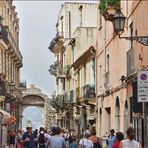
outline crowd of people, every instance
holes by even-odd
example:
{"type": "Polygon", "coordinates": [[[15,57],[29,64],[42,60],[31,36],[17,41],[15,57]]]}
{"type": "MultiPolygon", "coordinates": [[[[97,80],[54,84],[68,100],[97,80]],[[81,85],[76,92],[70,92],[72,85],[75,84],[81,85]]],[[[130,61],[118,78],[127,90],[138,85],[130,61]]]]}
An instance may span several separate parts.
{"type": "Polygon", "coordinates": [[[84,130],[83,134],[79,134],[73,129],[69,130],[63,129],[57,126],[52,127],[50,132],[48,131],[42,127],[38,130],[33,131],[32,128],[31,124],[28,124],[26,128],[26,132],[21,132],[23,131],[19,130],[16,137],[14,130],[10,130],[8,134],[9,136],[9,148],[142,148],[141,144],[135,140],[135,133],[133,128],[131,127],[128,128],[126,134],[127,132],[127,137],[124,141],[124,134],[121,132],[117,132],[115,135],[115,131],[114,129],[110,130],[110,133],[104,144],[101,139],[96,136],[96,131],[94,127],[84,130]]]}

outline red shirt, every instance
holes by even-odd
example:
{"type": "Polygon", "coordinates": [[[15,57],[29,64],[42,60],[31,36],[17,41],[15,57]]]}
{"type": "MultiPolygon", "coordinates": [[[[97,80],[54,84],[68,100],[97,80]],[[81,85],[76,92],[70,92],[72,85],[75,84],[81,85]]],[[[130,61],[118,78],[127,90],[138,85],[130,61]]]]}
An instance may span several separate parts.
{"type": "Polygon", "coordinates": [[[121,141],[116,141],[114,145],[113,144],[113,148],[119,148],[120,142],[121,141]]]}

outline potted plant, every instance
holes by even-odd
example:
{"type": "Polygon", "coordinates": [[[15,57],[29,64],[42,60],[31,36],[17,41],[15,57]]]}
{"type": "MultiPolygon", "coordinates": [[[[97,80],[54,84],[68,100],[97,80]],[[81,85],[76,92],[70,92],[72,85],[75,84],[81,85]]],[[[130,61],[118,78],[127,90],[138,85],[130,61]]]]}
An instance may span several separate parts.
{"type": "Polygon", "coordinates": [[[118,9],[120,9],[120,0],[100,0],[99,9],[101,14],[104,16],[105,20],[112,21],[112,19],[118,9]]]}

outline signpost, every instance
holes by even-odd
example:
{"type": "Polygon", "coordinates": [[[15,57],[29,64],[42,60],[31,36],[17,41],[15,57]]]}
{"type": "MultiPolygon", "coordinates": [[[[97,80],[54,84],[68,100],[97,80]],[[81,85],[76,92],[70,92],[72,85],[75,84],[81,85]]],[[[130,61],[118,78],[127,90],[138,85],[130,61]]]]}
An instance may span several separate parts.
{"type": "MultiPolygon", "coordinates": [[[[143,104],[143,120],[144,124],[143,122],[144,126],[144,131],[145,129],[145,125],[146,127],[145,120],[145,102],[148,102],[148,71],[139,71],[138,74],[138,86],[137,84],[138,88],[137,87],[138,93],[137,91],[138,95],[138,102],[142,102],[143,104]]],[[[145,134],[143,136],[145,137],[146,136],[145,133],[146,132],[142,133],[145,134]]],[[[145,138],[143,138],[143,142],[144,144],[144,140],[145,138]]]]}
{"type": "Polygon", "coordinates": [[[137,88],[138,92],[138,102],[148,102],[148,71],[139,71],[138,74],[138,90],[137,88]]]}

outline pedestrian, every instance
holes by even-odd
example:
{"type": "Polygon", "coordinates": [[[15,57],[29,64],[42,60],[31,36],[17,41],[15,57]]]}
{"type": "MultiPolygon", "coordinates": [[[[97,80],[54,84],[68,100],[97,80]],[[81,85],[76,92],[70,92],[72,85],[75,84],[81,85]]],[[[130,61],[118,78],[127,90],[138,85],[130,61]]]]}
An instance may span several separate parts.
{"type": "Polygon", "coordinates": [[[89,139],[93,142],[94,146],[94,148],[101,148],[101,143],[100,145],[99,139],[100,138],[96,137],[96,131],[95,127],[92,127],[90,131],[91,133],[91,135],[89,139]]]}
{"type": "Polygon", "coordinates": [[[120,143],[120,144],[119,148],[142,148],[141,144],[137,141],[135,139],[135,132],[134,128],[130,127],[129,127],[126,132],[127,134],[127,139],[126,140],[122,140],[120,143]]]}
{"type": "Polygon", "coordinates": [[[72,141],[74,141],[70,144],[70,148],[78,148],[77,137],[77,135],[73,133],[72,136],[72,141]]]}
{"type": "Polygon", "coordinates": [[[35,144],[37,140],[37,138],[35,138],[34,133],[32,131],[32,125],[30,124],[28,124],[26,128],[26,131],[23,135],[21,140],[22,144],[23,142],[24,148],[36,148],[35,144]]]}
{"type": "Polygon", "coordinates": [[[11,131],[10,129],[8,133],[9,139],[9,148],[16,148],[16,135],[15,131],[11,129],[11,131]]]}
{"type": "Polygon", "coordinates": [[[22,130],[18,130],[17,139],[17,148],[23,148],[23,144],[21,142],[22,134],[22,130]]]}
{"type": "Polygon", "coordinates": [[[51,139],[50,137],[47,143],[47,148],[48,148],[48,146],[51,148],[67,148],[67,146],[65,142],[65,139],[60,135],[61,131],[62,130],[58,127],[53,127],[52,130],[53,136],[51,136],[51,139]]]}
{"type": "Polygon", "coordinates": [[[122,132],[117,132],[116,135],[116,141],[114,145],[113,144],[113,148],[119,148],[120,143],[122,139],[123,141],[124,137],[124,136],[122,132]]]}
{"type": "Polygon", "coordinates": [[[48,141],[51,137],[51,135],[50,135],[48,130],[46,129],[44,129],[44,136],[46,140],[45,147],[47,148],[47,143],[48,141]]]}
{"type": "Polygon", "coordinates": [[[90,138],[91,134],[89,130],[87,130],[83,133],[83,137],[79,142],[79,148],[85,148],[83,147],[88,148],[93,148],[94,146],[93,142],[90,140],[89,141],[89,136],[90,138]]]}
{"type": "Polygon", "coordinates": [[[64,136],[65,140],[68,147],[69,147],[69,146],[73,141],[72,142],[71,130],[70,129],[65,131],[67,132],[64,134],[64,136]]]}
{"type": "MultiPolygon", "coordinates": [[[[38,129],[34,129],[36,130],[32,133],[34,133],[34,136],[37,140],[38,136],[38,129]]],[[[38,141],[35,142],[35,147],[37,148],[38,146],[38,141]]]]}
{"type": "Polygon", "coordinates": [[[40,127],[39,136],[38,138],[39,148],[45,148],[46,140],[44,129],[43,127],[40,127]]]}
{"type": "Polygon", "coordinates": [[[108,148],[112,148],[114,143],[115,143],[116,140],[115,131],[116,130],[112,129],[110,131],[110,135],[109,135],[107,140],[108,146],[108,148]]]}

